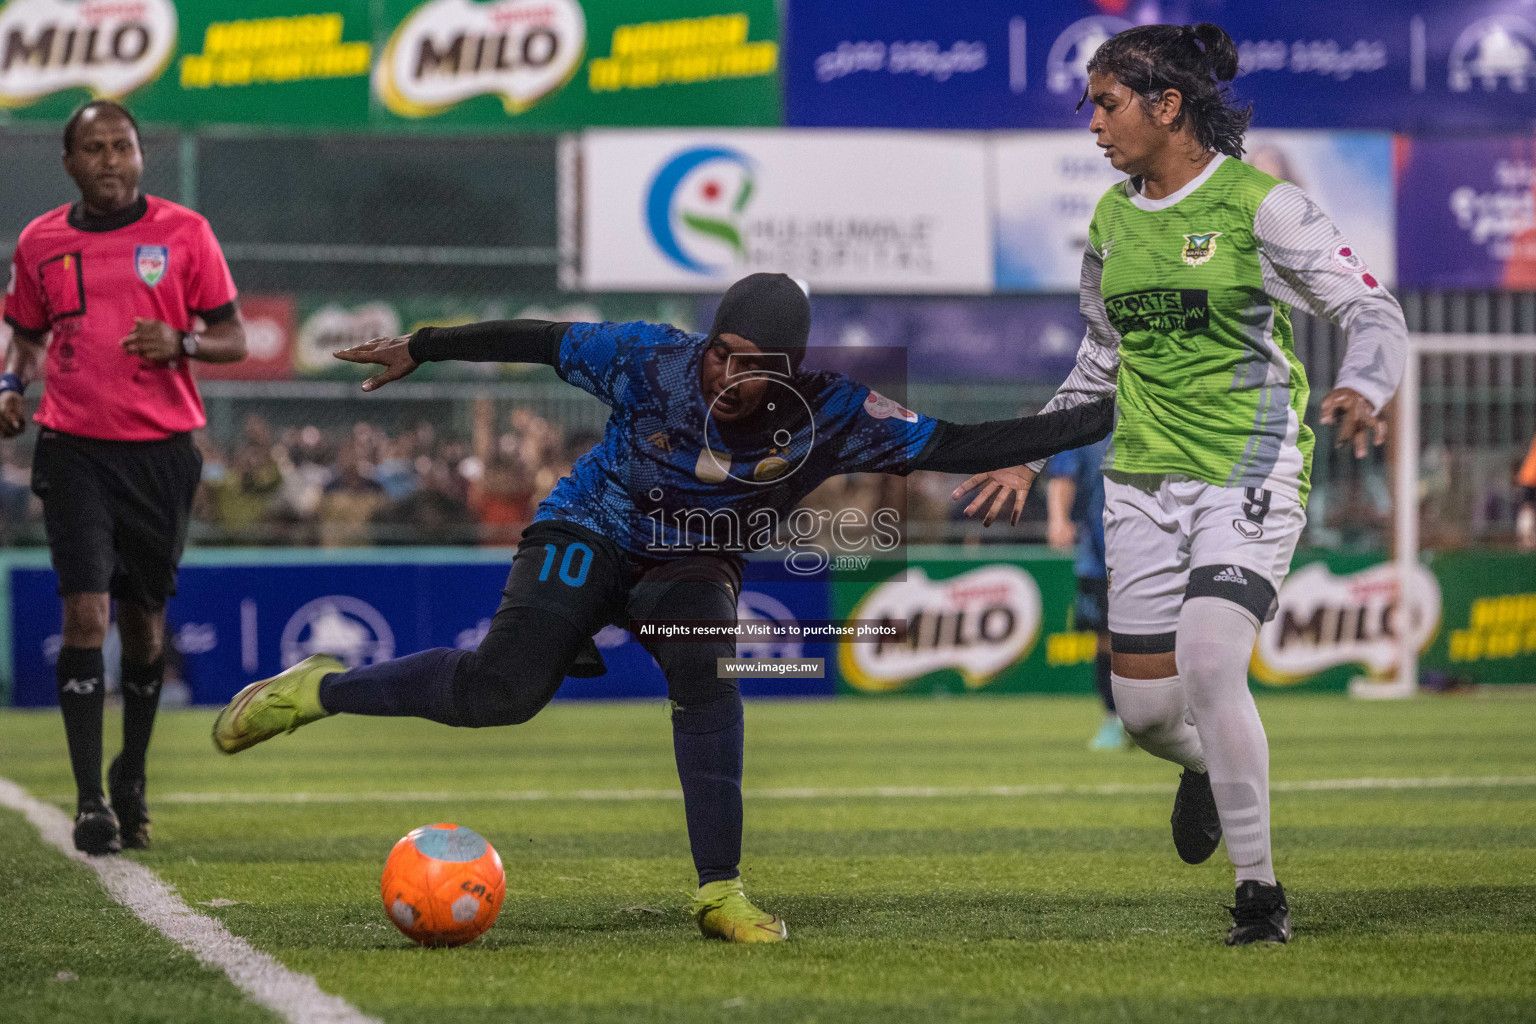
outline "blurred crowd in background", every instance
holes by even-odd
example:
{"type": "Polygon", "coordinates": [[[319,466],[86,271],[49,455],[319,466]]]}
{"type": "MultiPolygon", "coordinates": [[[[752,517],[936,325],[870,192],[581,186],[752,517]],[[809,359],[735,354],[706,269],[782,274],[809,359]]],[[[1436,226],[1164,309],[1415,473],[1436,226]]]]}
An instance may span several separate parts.
{"type": "MultiPolygon", "coordinates": [[[[571,427],[522,406],[476,402],[467,426],[442,427],[429,420],[384,422],[315,417],[326,424],[278,425],[259,413],[248,413],[227,443],[202,430],[195,435],[204,467],[189,538],[190,544],[343,547],[426,544],[512,546],[561,476],[600,438],[590,427],[571,427]]],[[[1514,524],[1523,505],[1536,505],[1536,491],[1520,479],[1521,463],[1471,473],[1468,461],[1487,461],[1489,454],[1475,447],[1429,444],[1421,460],[1420,485],[1424,547],[1441,549],[1515,540],[1514,524]],[[1488,480],[1484,488],[1457,487],[1455,480],[1488,480]]],[[[965,504],[949,497],[963,477],[919,471],[907,479],[864,474],[831,479],[805,501],[811,508],[873,510],[884,506],[904,510],[908,543],[1043,542],[1046,534],[1043,488],[1034,489],[1019,527],[1000,524],[986,530],[962,516],[965,504]]],[[[1336,549],[1368,549],[1384,547],[1392,524],[1389,461],[1377,457],[1330,480],[1318,480],[1309,505],[1308,544],[1336,549]]],[[[30,445],[36,432],[0,443],[0,547],[39,544],[44,539],[40,504],[30,492],[30,445]]],[[[1521,547],[1536,542],[1536,536],[1520,536],[1521,547]]]]}
{"type": "MultiPolygon", "coordinates": [[[[323,428],[314,424],[277,426],[260,414],[247,414],[235,441],[221,444],[203,430],[194,434],[203,462],[201,486],[195,503],[189,541],[194,544],[345,547],[426,544],[513,546],[543,500],[579,456],[598,443],[598,434],[570,429],[518,406],[500,416],[488,405],[478,409],[468,433],[444,430],[425,420],[400,429],[387,429],[365,419],[346,426],[323,428]]],[[[940,523],[955,513],[948,496],[959,478],[917,473],[909,486],[898,478],[869,475],[835,478],[808,499],[810,507],[873,509],[883,506],[906,508],[910,518],[940,523]]],[[[0,442],[0,503],[5,510],[0,545],[36,544],[42,540],[41,503],[30,493],[28,452],[13,440],[0,442]]]]}

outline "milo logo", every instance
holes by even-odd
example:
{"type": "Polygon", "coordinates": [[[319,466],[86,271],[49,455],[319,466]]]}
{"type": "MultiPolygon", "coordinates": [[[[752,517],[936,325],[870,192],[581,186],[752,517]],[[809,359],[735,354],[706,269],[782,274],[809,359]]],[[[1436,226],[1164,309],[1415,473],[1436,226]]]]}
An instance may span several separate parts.
{"type": "Polygon", "coordinates": [[[980,689],[1027,655],[1037,639],[1042,625],[1042,600],[1038,584],[1026,570],[1011,564],[991,564],[944,580],[931,580],[921,567],[908,568],[904,579],[891,579],[869,590],[849,618],[877,620],[883,624],[907,624],[905,640],[876,643],[842,643],[838,661],[845,679],[854,688],[871,693],[904,689],[911,681],[945,669],[959,673],[967,690],[980,689]]]}
{"type": "Polygon", "coordinates": [[[576,70],[585,50],[586,24],[583,9],[575,0],[499,0],[485,4],[472,0],[431,0],[417,8],[396,28],[374,73],[374,89],[391,112],[404,117],[430,117],[476,95],[498,95],[508,115],[517,115],[565,85],[576,70]]]}
{"type": "Polygon", "coordinates": [[[1440,626],[1442,597],[1438,581],[1428,569],[1416,565],[1407,587],[1402,587],[1395,563],[1382,563],[1354,573],[1336,576],[1320,561],[1294,571],[1279,590],[1277,615],[1262,627],[1250,666],[1255,677],[1269,685],[1293,685],[1335,666],[1359,664],[1373,675],[1388,675],[1397,663],[1401,639],[1405,634],[1418,652],[1426,650],[1440,626]]]}
{"type": "Polygon", "coordinates": [[[168,61],[176,41],[177,13],[170,0],[14,0],[0,8],[0,107],[22,106],[63,89],[84,87],[101,97],[121,97],[156,77],[168,61]]]}
{"type": "Polygon", "coordinates": [[[1151,289],[1118,294],[1105,299],[1106,309],[1112,324],[1122,336],[1139,331],[1147,331],[1164,334],[1178,332],[1187,333],[1205,330],[1211,325],[1207,291],[1203,289],[1151,289]]]}

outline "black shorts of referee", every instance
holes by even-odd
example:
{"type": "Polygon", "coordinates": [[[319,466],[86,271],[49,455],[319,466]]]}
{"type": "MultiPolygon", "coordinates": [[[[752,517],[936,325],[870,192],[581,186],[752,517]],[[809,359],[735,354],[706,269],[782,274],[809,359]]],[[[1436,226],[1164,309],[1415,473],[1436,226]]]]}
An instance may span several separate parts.
{"type": "Polygon", "coordinates": [[[192,505],[201,474],[202,459],[189,434],[179,433],[158,441],[125,441],[88,438],[46,428],[41,429],[33,459],[32,490],[42,501],[51,560],[59,579],[59,595],[105,592],[154,612],[176,593],[177,567],[183,552],[192,505]]]}

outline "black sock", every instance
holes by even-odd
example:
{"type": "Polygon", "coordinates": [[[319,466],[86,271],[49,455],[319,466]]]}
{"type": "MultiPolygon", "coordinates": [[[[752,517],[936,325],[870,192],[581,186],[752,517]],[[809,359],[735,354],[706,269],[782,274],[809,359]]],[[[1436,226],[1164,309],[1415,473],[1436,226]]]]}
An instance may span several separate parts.
{"type": "Polygon", "coordinates": [[[164,669],[164,655],[147,665],[138,665],[124,659],[121,664],[121,685],[123,704],[123,747],[117,762],[119,774],[126,779],[137,779],[145,774],[145,761],[160,698],[164,669]]]}
{"type": "Polygon", "coordinates": [[[82,803],[102,799],[102,724],[104,700],[104,670],[101,648],[61,647],[56,665],[56,677],[71,763],[79,799],[82,803]]]}
{"type": "Polygon", "coordinates": [[[451,725],[462,725],[453,697],[453,684],[456,666],[469,652],[447,648],[436,648],[388,661],[326,676],[319,686],[320,703],[328,712],[376,716],[416,716],[451,725]]]}
{"type": "Polygon", "coordinates": [[[688,834],[700,885],[739,876],[743,822],[741,784],[743,768],[744,729],[742,700],[737,692],[691,709],[675,704],[672,716],[675,758],[683,791],[688,834]]]}
{"type": "Polygon", "coordinates": [[[1113,694],[1113,689],[1111,675],[1111,656],[1107,653],[1101,653],[1096,656],[1095,667],[1095,681],[1096,689],[1108,714],[1116,714],[1113,694]]]}

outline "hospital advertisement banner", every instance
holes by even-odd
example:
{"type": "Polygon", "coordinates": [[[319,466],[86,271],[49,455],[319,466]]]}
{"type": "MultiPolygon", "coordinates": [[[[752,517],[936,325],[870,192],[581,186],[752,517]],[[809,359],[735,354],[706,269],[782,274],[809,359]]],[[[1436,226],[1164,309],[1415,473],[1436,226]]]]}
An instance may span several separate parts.
{"type": "Polygon", "coordinates": [[[742,275],[762,271],[787,273],[806,282],[813,293],[986,293],[994,284],[985,141],[979,137],[883,132],[720,131],[696,132],[594,130],[583,134],[581,148],[578,286],[586,290],[718,291],[742,275]]]}
{"type": "Polygon", "coordinates": [[[191,127],[210,124],[381,129],[555,130],[593,125],[771,125],[781,123],[779,21],[773,0],[632,0],[623,4],[565,0],[8,0],[0,5],[0,109],[19,119],[61,121],[86,98],[101,97],[123,101],[143,122],[191,127]]]}
{"type": "MultiPolygon", "coordinates": [[[[1077,291],[1089,223],[1097,204],[1107,189],[1125,180],[1103,157],[1085,130],[1002,134],[991,139],[995,201],[996,284],[999,291],[1077,291]]],[[[1397,249],[1395,227],[1398,211],[1393,202],[1393,137],[1385,133],[1264,129],[1249,132],[1244,159],[1267,173],[1305,189],[1367,261],[1373,274],[1390,287],[1396,280],[1397,249]]]]}
{"type": "MultiPolygon", "coordinates": [[[[1400,281],[1406,287],[1536,289],[1536,130],[1518,135],[1439,138],[1403,138],[1398,141],[1396,189],[1400,238],[1400,281]]],[[[1536,96],[1530,100],[1536,112],[1536,96]]]]}
{"type": "Polygon", "coordinates": [[[1417,0],[1397,5],[1347,5],[1316,0],[1287,4],[1233,4],[1212,0],[1128,4],[1122,0],[985,0],[946,4],[922,0],[846,0],[835,3],[791,2],[786,16],[784,71],[787,123],[798,126],[992,129],[1087,127],[1088,113],[1076,109],[1086,87],[1086,62],[1104,40],[1136,24],[1216,22],[1227,30],[1239,48],[1240,74],[1231,86],[1240,101],[1255,103],[1263,126],[1422,130],[1514,127],[1530,123],[1529,86],[1536,83],[1536,15],[1524,0],[1417,0]]]}

